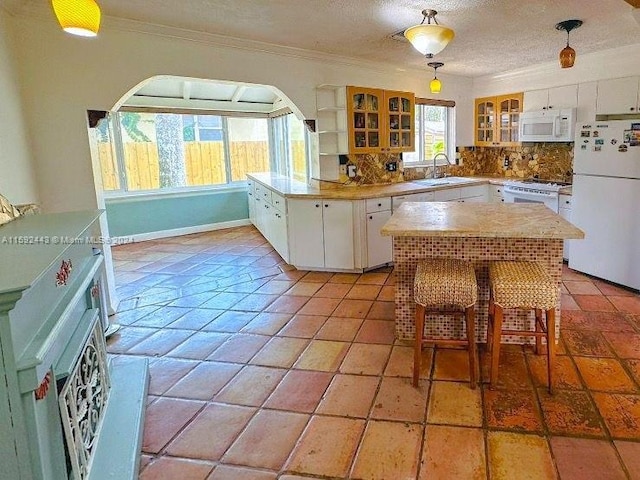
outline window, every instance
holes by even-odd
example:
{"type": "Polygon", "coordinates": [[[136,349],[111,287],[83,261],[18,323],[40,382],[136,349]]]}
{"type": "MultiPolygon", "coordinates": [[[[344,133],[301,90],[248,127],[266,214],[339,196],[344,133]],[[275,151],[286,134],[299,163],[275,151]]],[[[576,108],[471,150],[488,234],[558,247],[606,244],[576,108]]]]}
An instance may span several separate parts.
{"type": "MultiPolygon", "coordinates": [[[[450,159],[454,159],[453,120],[453,107],[432,105],[426,105],[420,104],[415,107],[416,123],[416,148],[415,152],[403,153],[403,162],[405,165],[418,164],[430,164],[437,153],[445,153],[450,159]]],[[[438,165],[446,164],[446,159],[443,157],[438,159],[438,165]]]]}
{"type": "Polygon", "coordinates": [[[98,132],[98,149],[105,191],[142,191],[223,185],[246,180],[247,173],[273,171],[306,181],[307,162],[305,129],[302,123],[291,114],[274,119],[210,115],[134,112],[120,112],[112,115],[110,128],[104,128],[98,132]],[[278,138],[283,147],[279,151],[272,143],[272,138],[278,138]],[[274,133],[280,130],[280,137],[274,133]]]}
{"type": "Polygon", "coordinates": [[[304,182],[308,181],[308,171],[307,167],[308,163],[307,140],[307,130],[302,121],[292,114],[288,114],[280,117],[274,118],[272,123],[273,127],[273,154],[276,161],[276,167],[277,171],[293,179],[304,182]]]}

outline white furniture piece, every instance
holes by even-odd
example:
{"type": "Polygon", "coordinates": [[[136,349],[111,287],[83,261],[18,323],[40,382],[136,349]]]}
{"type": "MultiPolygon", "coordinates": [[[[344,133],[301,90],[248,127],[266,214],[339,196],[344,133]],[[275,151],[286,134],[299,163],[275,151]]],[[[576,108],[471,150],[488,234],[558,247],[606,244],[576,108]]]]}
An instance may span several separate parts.
{"type": "Polygon", "coordinates": [[[495,185],[489,184],[489,203],[504,203],[503,189],[503,185],[495,185]]]}
{"type": "Polygon", "coordinates": [[[421,193],[407,194],[403,195],[393,196],[392,199],[392,211],[397,210],[402,203],[407,202],[423,202],[434,201],[435,197],[435,192],[423,192],[421,193]]]}
{"type": "Polygon", "coordinates": [[[287,208],[285,198],[281,195],[263,185],[250,180],[248,195],[250,206],[249,205],[250,220],[265,237],[283,259],[288,262],[289,260],[289,250],[287,218],[287,208]],[[253,208],[250,203],[254,204],[253,208]]]}
{"type": "Polygon", "coordinates": [[[576,121],[579,123],[585,123],[594,121],[596,116],[597,86],[599,82],[594,81],[590,82],[586,82],[578,84],[578,103],[576,117],[576,121]]]}
{"type": "Polygon", "coordinates": [[[604,80],[597,81],[597,100],[596,113],[600,115],[637,113],[639,110],[639,97],[640,77],[635,76],[604,80]]]}
{"type": "Polygon", "coordinates": [[[319,138],[319,153],[321,156],[328,155],[334,156],[348,153],[347,111],[346,106],[346,86],[324,84],[317,87],[316,92],[317,123],[316,128],[319,138]]]}
{"type": "Polygon", "coordinates": [[[578,107],[578,84],[562,86],[546,89],[527,91],[524,92],[523,101],[523,112],[546,110],[569,109],[578,107]]]}

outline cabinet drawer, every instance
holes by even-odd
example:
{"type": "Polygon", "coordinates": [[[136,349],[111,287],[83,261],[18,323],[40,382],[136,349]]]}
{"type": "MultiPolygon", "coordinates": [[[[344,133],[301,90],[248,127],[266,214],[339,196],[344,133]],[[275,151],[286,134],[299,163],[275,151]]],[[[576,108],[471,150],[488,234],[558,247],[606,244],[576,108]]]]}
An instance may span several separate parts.
{"type": "Polygon", "coordinates": [[[262,199],[267,203],[271,204],[272,202],[272,191],[266,188],[261,188],[260,193],[262,199]]]}
{"type": "Polygon", "coordinates": [[[472,186],[460,187],[460,198],[468,198],[482,196],[486,195],[486,185],[476,185],[472,186]]]}
{"type": "Polygon", "coordinates": [[[383,197],[385,198],[366,199],[366,213],[373,213],[381,211],[390,210],[391,208],[391,197],[383,197]]]}
{"type": "Polygon", "coordinates": [[[458,200],[460,197],[460,188],[453,188],[449,189],[439,190],[435,191],[435,201],[447,201],[458,200]]]}
{"type": "Polygon", "coordinates": [[[274,207],[275,208],[281,212],[286,214],[286,207],[285,198],[281,195],[275,192],[271,192],[271,202],[274,207]]]}

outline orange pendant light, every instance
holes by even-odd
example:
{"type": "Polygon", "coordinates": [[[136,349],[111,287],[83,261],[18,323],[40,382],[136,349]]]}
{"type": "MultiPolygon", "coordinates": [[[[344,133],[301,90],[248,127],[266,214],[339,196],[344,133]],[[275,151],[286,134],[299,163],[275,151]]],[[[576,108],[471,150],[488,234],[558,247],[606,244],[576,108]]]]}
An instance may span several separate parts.
{"type": "Polygon", "coordinates": [[[556,25],[556,30],[563,30],[567,32],[567,43],[566,47],[561,50],[559,57],[560,64],[562,68],[571,68],[574,64],[576,56],[576,52],[569,44],[569,37],[570,31],[581,26],[583,22],[580,20],[573,19],[575,20],[568,20],[561,22],[556,25]]]}
{"type": "Polygon", "coordinates": [[[98,4],[93,0],[52,0],[53,9],[58,20],[64,31],[74,35],[89,37],[93,37],[97,35],[100,25],[101,13],[98,4]]]}

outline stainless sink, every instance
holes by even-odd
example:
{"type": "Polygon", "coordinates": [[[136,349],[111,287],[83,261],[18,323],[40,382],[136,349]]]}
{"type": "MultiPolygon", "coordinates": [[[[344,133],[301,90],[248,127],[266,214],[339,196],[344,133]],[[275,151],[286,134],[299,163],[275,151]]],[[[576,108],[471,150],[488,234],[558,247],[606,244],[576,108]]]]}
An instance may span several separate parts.
{"type": "Polygon", "coordinates": [[[435,186],[446,185],[456,183],[462,183],[470,180],[466,178],[456,177],[444,177],[442,178],[438,178],[434,179],[432,178],[428,178],[416,180],[412,180],[413,183],[417,183],[430,186],[435,186]]]}

